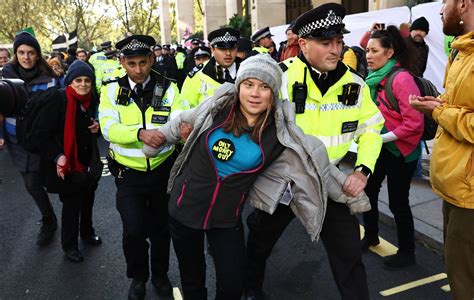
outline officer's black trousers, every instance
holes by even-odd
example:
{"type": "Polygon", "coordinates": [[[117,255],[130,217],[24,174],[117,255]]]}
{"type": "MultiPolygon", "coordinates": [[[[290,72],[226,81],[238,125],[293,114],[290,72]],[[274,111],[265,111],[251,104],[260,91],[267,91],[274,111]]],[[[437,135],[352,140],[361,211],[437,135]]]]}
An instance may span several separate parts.
{"type": "Polygon", "coordinates": [[[147,281],[149,277],[149,249],[152,276],[164,276],[168,273],[169,261],[170,239],[168,224],[168,203],[169,197],[166,191],[170,171],[173,161],[169,157],[165,162],[151,172],[143,172],[132,170],[127,170],[122,174],[122,178],[117,177],[115,180],[117,187],[116,204],[123,223],[123,247],[127,265],[127,277],[147,281]]]}
{"type": "MultiPolygon", "coordinates": [[[[321,238],[325,247],[334,278],[342,299],[369,299],[366,274],[362,259],[362,255],[360,247],[360,236],[359,223],[355,216],[350,215],[350,211],[345,204],[337,203],[329,199],[325,218],[321,234],[321,238]]],[[[246,288],[255,290],[262,289],[265,272],[266,261],[279,238],[287,226],[294,217],[293,211],[287,206],[280,204],[272,215],[256,209],[248,216],[247,221],[249,232],[247,244],[247,257],[248,263],[247,267],[246,288]]],[[[323,290],[320,295],[325,295],[323,290]]]]}

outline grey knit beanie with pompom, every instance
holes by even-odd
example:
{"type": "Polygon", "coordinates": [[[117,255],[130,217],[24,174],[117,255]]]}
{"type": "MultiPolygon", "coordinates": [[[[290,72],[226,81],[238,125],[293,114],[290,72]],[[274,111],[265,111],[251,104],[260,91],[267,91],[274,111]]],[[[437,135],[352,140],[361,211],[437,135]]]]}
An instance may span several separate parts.
{"type": "Polygon", "coordinates": [[[279,91],[281,86],[282,80],[282,71],[277,62],[268,54],[258,54],[248,58],[241,63],[236,76],[235,85],[237,89],[238,89],[242,81],[251,78],[257,79],[269,85],[273,92],[274,97],[278,99],[279,91]]]}

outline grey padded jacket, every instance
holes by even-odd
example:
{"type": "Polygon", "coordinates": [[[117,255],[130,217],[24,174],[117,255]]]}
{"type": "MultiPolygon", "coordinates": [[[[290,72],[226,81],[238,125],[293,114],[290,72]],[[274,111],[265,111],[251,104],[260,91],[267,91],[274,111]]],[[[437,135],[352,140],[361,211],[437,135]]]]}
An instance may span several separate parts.
{"type": "MultiPolygon", "coordinates": [[[[333,201],[347,204],[352,214],[365,212],[371,209],[368,197],[363,192],[356,197],[348,197],[342,191],[342,186],[346,179],[346,175],[341,172],[336,166],[330,164],[325,146],[320,140],[313,136],[307,135],[295,124],[294,104],[286,101],[277,101],[275,115],[275,123],[279,142],[286,148],[277,160],[262,172],[249,192],[248,202],[256,208],[271,214],[274,212],[287,188],[289,183],[293,196],[290,207],[305,228],[312,240],[318,240],[323,224],[328,197],[333,201]]],[[[191,124],[194,128],[187,140],[171,171],[168,186],[168,193],[172,188],[176,177],[181,171],[187,160],[193,146],[202,132],[211,126],[213,118],[228,101],[233,101],[237,90],[233,84],[225,83],[216,90],[215,94],[194,109],[181,112],[179,116],[159,128],[166,138],[168,143],[176,143],[180,141],[179,124],[184,123],[191,124]]],[[[142,151],[148,156],[154,156],[159,151],[145,145],[142,151]]]]}

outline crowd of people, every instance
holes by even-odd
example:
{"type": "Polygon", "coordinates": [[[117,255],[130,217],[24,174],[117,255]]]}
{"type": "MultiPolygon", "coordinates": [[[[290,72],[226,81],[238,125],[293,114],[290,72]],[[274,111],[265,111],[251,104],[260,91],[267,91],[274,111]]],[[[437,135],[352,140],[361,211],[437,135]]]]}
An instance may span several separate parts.
{"type": "Polygon", "coordinates": [[[386,258],[382,265],[389,270],[404,268],[416,263],[413,215],[410,208],[409,189],[421,156],[425,113],[439,125],[431,158],[431,181],[434,191],[443,198],[445,257],[448,279],[455,299],[472,299],[474,295],[474,259],[472,255],[474,227],[474,98],[467,91],[472,80],[474,39],[474,2],[470,0],[446,0],[441,14],[444,34],[455,36],[445,78],[445,92],[438,98],[423,94],[417,80],[426,68],[429,49],[424,40],[429,31],[429,23],[422,17],[399,27],[375,22],[361,39],[362,51],[345,45],[343,37],[350,30],[343,22],[346,12],[341,4],[328,3],[303,13],[286,30],[287,39],[277,50],[269,27],[259,29],[249,38],[241,37],[239,30],[225,27],[209,32],[206,44],[198,39],[191,40],[191,49],[157,44],[153,36],[129,35],[115,44],[105,40],[97,53],[75,48],[68,55],[53,53],[46,59],[36,38],[28,32],[21,32],[14,38],[12,59],[7,49],[0,49],[1,79],[21,79],[26,103],[40,104],[32,138],[27,146],[20,133],[23,115],[0,114],[0,150],[6,147],[43,219],[36,243],[41,247],[51,242],[59,225],[48,193],[57,193],[62,204],[61,223],[61,245],[67,260],[77,263],[84,261],[77,239],[96,246],[102,243],[93,226],[93,202],[103,168],[96,139],[102,136],[109,144],[107,156],[108,168],[115,178],[117,207],[122,223],[126,274],[131,280],[128,299],[144,299],[149,278],[160,297],[172,295],[172,286],[168,276],[171,239],[178,261],[184,299],[207,299],[205,249],[209,249],[216,272],[216,299],[265,299],[263,285],[267,260],[280,236],[295,217],[301,222],[312,240],[322,239],[334,279],[342,299],[369,299],[369,293],[362,252],[378,244],[378,200],[382,182],[387,179],[389,203],[397,228],[398,252],[386,258]],[[357,143],[357,156],[353,172],[346,175],[337,168],[353,142],[357,143]],[[242,211],[247,202],[253,209],[246,220],[249,234],[245,240],[242,211]],[[361,241],[357,213],[363,215],[365,234],[361,241]]]}

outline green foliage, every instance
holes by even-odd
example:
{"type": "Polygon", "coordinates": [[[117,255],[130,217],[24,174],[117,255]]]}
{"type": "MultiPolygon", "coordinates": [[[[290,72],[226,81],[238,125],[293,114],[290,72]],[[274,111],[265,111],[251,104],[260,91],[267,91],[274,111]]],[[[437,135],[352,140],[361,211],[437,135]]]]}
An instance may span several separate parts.
{"type": "Polygon", "coordinates": [[[199,38],[197,39],[204,40],[204,34],[202,30],[200,30],[191,35],[190,36],[188,39],[199,38]]]}
{"type": "Polygon", "coordinates": [[[241,30],[240,31],[240,35],[243,37],[250,37],[251,35],[251,24],[249,16],[240,16],[236,14],[234,14],[234,16],[230,18],[228,24],[225,25],[227,26],[241,30]]]}

